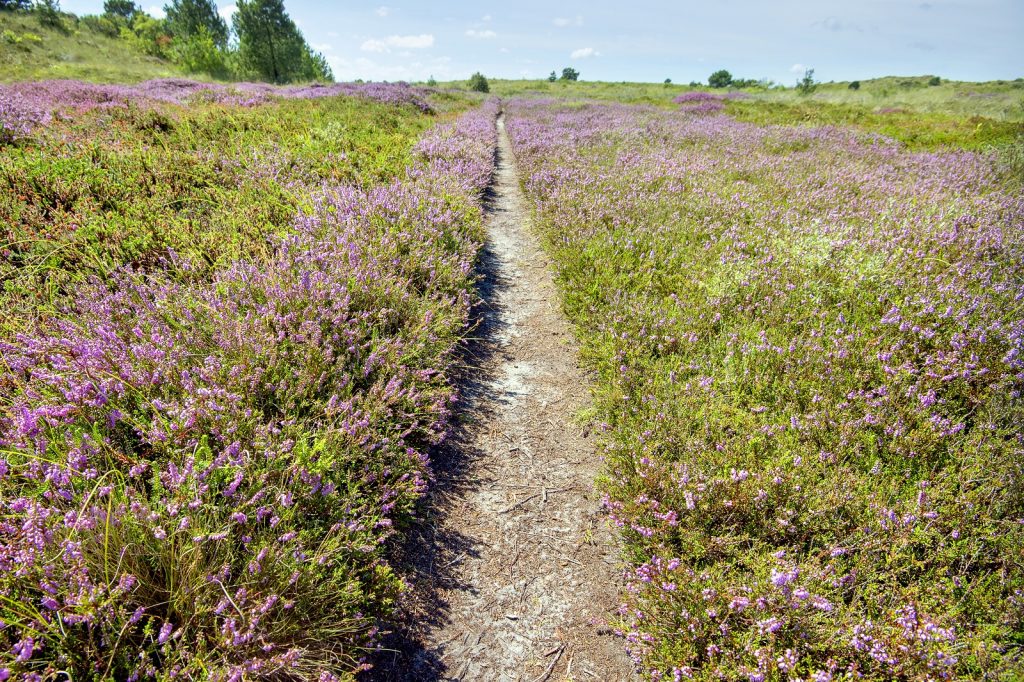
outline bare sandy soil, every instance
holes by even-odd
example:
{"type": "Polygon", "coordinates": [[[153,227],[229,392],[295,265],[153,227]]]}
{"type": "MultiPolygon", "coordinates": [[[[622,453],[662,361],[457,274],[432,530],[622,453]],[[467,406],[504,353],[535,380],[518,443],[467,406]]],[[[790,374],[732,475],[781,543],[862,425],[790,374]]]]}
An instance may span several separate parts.
{"type": "Polygon", "coordinates": [[[576,417],[587,402],[587,380],[576,361],[577,349],[567,322],[562,318],[546,257],[528,227],[528,216],[503,122],[499,119],[498,170],[489,201],[487,223],[489,239],[483,257],[478,337],[470,348],[462,378],[462,427],[434,461],[436,480],[420,521],[401,550],[412,584],[402,608],[402,625],[389,637],[366,680],[596,680],[635,680],[631,663],[606,623],[614,610],[622,570],[614,537],[606,524],[593,483],[600,466],[586,427],[576,417]]]}

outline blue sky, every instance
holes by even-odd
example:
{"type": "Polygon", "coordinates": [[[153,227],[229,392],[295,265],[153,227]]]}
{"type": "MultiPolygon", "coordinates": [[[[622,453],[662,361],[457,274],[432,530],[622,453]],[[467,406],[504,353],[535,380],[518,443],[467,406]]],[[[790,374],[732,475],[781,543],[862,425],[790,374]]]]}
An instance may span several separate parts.
{"type": "MultiPolygon", "coordinates": [[[[660,2],[636,0],[627,3],[527,0],[402,2],[314,2],[306,0],[285,0],[286,7],[312,45],[326,55],[338,80],[423,80],[432,75],[439,80],[461,79],[478,70],[491,77],[538,78],[569,65],[578,69],[583,80],[705,82],[709,73],[723,67],[739,78],[767,78],[791,85],[806,68],[814,68],[817,80],[846,80],[888,75],[933,75],[962,80],[1010,79],[1024,76],[1024,0],[822,0],[815,2],[740,0],[660,2]]],[[[79,14],[102,12],[102,0],[64,0],[62,8],[79,14]]],[[[153,14],[161,13],[159,1],[141,0],[142,7],[153,14]]],[[[229,15],[234,6],[225,0],[219,4],[222,14],[229,15]]]]}

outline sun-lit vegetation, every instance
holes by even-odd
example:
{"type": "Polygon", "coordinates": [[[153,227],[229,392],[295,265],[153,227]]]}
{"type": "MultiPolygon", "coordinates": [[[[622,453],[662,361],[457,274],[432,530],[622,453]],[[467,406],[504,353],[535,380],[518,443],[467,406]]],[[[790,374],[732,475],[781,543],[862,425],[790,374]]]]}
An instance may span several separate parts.
{"type": "Polygon", "coordinates": [[[585,359],[597,372],[596,409],[604,435],[606,507],[623,536],[631,569],[620,616],[628,648],[643,672],[653,680],[1014,679],[1023,666],[1020,635],[1024,626],[1024,498],[1021,494],[1024,369],[1024,209],[1020,186],[995,171],[996,157],[962,152],[916,153],[891,140],[839,127],[757,126],[725,115],[748,100],[691,93],[678,96],[679,111],[617,105],[518,100],[510,105],[509,129],[538,227],[554,259],[566,311],[577,324],[585,359]]]}
{"type": "Polygon", "coordinates": [[[480,232],[480,196],[490,177],[494,147],[493,104],[458,115],[471,102],[397,86],[348,86],[279,90],[263,86],[221,88],[173,80],[130,89],[69,83],[0,91],[3,204],[3,321],[0,336],[0,679],[347,679],[359,669],[402,585],[384,549],[426,486],[429,447],[446,433],[453,393],[447,371],[466,326],[480,232]]]}

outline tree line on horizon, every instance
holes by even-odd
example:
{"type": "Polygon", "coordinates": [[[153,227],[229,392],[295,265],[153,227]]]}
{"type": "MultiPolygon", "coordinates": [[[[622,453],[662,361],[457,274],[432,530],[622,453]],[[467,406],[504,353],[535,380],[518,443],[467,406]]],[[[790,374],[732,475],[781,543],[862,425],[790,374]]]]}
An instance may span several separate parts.
{"type": "Polygon", "coordinates": [[[87,28],[111,37],[123,39],[150,55],[169,60],[190,73],[201,73],[225,80],[254,79],[278,84],[312,81],[334,81],[333,74],[324,56],[311,48],[285,9],[283,0],[238,0],[230,25],[220,14],[214,0],[172,0],[164,6],[165,17],[157,18],[146,12],[132,0],[105,0],[103,14],[78,17],[61,12],[58,0],[0,0],[1,10],[27,10],[38,14],[41,25],[68,32],[72,23],[80,23],[87,28]]]}

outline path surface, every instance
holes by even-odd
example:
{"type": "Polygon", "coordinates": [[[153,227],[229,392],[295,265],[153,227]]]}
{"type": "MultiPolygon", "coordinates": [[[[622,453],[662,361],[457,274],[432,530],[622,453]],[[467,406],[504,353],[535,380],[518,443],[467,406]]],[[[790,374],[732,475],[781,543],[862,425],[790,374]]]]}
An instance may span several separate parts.
{"type": "Polygon", "coordinates": [[[576,347],[568,325],[560,313],[547,259],[527,227],[528,217],[503,121],[499,119],[498,167],[487,216],[489,240],[484,255],[479,339],[472,347],[463,383],[463,412],[474,417],[434,460],[437,478],[422,522],[403,551],[416,572],[401,631],[386,642],[370,680],[634,680],[621,640],[612,635],[604,623],[615,608],[621,570],[613,536],[606,527],[593,481],[600,467],[588,432],[574,419],[587,402],[587,381],[576,363],[576,347]]]}

